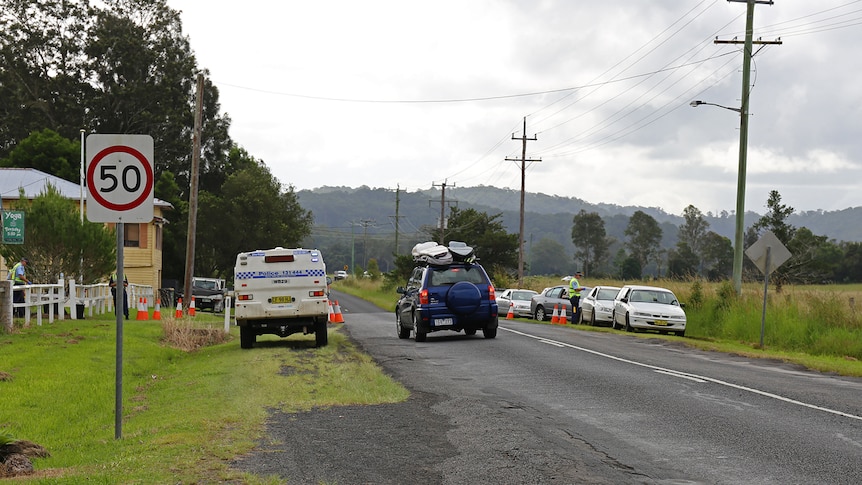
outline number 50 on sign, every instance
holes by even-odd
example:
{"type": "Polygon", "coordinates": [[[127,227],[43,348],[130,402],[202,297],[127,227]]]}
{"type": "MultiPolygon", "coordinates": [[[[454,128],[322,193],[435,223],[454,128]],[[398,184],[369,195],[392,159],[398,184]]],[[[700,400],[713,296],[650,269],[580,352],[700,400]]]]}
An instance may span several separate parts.
{"type": "Polygon", "coordinates": [[[86,143],[87,162],[86,179],[88,197],[86,206],[88,219],[93,222],[117,222],[146,223],[153,219],[154,167],[153,158],[154,146],[152,137],[148,135],[113,135],[95,134],[87,136],[86,143]]]}

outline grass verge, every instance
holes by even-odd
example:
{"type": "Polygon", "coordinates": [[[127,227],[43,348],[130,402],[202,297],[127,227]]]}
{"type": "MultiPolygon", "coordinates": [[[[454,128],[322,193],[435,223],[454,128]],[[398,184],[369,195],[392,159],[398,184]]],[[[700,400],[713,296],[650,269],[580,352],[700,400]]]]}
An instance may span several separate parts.
{"type": "Polygon", "coordinates": [[[374,362],[355,348],[335,327],[330,327],[329,346],[315,349],[313,336],[294,335],[285,339],[261,335],[254,349],[240,350],[236,326],[224,337],[222,320],[200,311],[194,320],[128,321],[124,324],[121,439],[115,439],[116,335],[113,316],[74,321],[70,320],[26,328],[16,327],[12,333],[0,334],[0,392],[0,433],[41,444],[52,456],[35,460],[36,474],[20,479],[20,483],[209,483],[234,481],[238,483],[279,483],[272,478],[257,477],[231,470],[228,462],[252,449],[263,435],[266,416],[271,408],[289,412],[337,405],[391,403],[407,399],[408,391],[382,373],[374,362]]]}

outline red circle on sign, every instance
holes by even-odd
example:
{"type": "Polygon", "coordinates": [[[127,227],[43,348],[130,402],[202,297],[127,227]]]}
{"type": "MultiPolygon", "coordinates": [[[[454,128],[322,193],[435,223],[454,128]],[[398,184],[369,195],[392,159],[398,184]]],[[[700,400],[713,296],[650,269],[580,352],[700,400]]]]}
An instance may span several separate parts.
{"type": "Polygon", "coordinates": [[[137,150],[131,147],[125,146],[111,146],[100,151],[93,159],[87,171],[87,183],[90,188],[89,192],[95,201],[105,208],[115,211],[127,211],[136,208],[149,198],[151,192],[153,187],[154,177],[152,168],[146,157],[137,150]],[[98,193],[94,188],[94,173],[99,162],[107,156],[116,152],[127,153],[140,161],[144,168],[145,174],[144,189],[138,198],[128,203],[122,204],[117,204],[107,200],[98,193]]]}

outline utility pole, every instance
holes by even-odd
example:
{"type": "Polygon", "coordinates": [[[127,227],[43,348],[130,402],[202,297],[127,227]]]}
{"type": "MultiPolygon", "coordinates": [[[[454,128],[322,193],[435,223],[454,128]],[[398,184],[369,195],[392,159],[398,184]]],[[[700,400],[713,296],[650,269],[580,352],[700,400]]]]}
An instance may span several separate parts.
{"type": "Polygon", "coordinates": [[[350,271],[355,273],[355,233],[354,229],[356,224],[351,221],[351,256],[350,271]]]}
{"type": "Polygon", "coordinates": [[[399,220],[401,216],[399,215],[400,205],[400,183],[396,190],[396,205],[395,216],[389,216],[394,217],[395,233],[395,247],[394,254],[397,256],[399,253],[399,220]]]}
{"type": "Polygon", "coordinates": [[[185,276],[183,291],[184,298],[182,310],[187,313],[191,302],[192,294],[192,279],[194,271],[195,246],[196,242],[196,228],[198,204],[198,187],[202,129],[202,115],[204,78],[202,74],[198,74],[197,81],[196,106],[194,124],[192,160],[190,189],[186,257],[185,276]]]}
{"type": "Polygon", "coordinates": [[[370,219],[361,219],[360,223],[362,226],[364,231],[363,238],[363,243],[364,257],[363,255],[364,263],[364,271],[368,270],[367,245],[367,230],[368,226],[375,223],[375,221],[370,219]]]}
{"type": "MultiPolygon", "coordinates": [[[[439,243],[442,245],[445,245],[445,231],[446,227],[445,216],[445,209],[446,205],[445,192],[447,185],[447,181],[442,182],[440,185],[432,183],[432,187],[440,186],[442,188],[441,192],[440,213],[439,225],[440,235],[440,239],[439,243]]],[[[453,187],[456,185],[454,183],[450,185],[453,187]]]]}
{"type": "Polygon", "coordinates": [[[537,137],[528,138],[526,134],[526,117],[523,118],[523,137],[517,138],[512,133],[512,140],[522,140],[522,155],[520,160],[506,157],[506,161],[521,161],[521,180],[520,203],[519,234],[518,282],[518,288],[523,287],[524,267],[524,262],[525,254],[524,248],[525,230],[524,226],[525,208],[525,171],[527,162],[540,162],[542,159],[526,159],[526,153],[527,141],[536,141],[537,137]]]}
{"type": "Polygon", "coordinates": [[[749,109],[751,60],[753,45],[781,44],[781,40],[771,41],[753,40],[753,28],[754,8],[756,4],[763,4],[772,5],[774,0],[727,0],[734,2],[745,2],[747,6],[745,40],[741,42],[735,39],[729,40],[715,40],[715,44],[744,44],[743,57],[743,73],[741,107],[739,111],[740,115],[740,131],[738,175],[737,190],[733,271],[733,283],[737,295],[741,295],[744,234],[745,190],[746,180],[749,109]]]}

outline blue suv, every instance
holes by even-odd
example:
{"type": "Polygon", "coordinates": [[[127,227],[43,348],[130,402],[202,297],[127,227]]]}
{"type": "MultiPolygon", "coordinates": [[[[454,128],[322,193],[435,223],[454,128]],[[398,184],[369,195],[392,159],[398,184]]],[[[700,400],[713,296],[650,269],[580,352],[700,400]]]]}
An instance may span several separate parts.
{"type": "Polygon", "coordinates": [[[495,289],[483,267],[476,262],[454,262],[444,265],[423,264],[415,267],[405,287],[398,287],[397,291],[401,296],[396,305],[396,320],[398,337],[402,339],[409,338],[412,329],[416,342],[425,342],[428,333],[443,330],[462,331],[467,335],[475,335],[478,330],[482,330],[485,338],[491,339],[496,337],[498,325],[498,308],[495,297],[495,289]]]}

